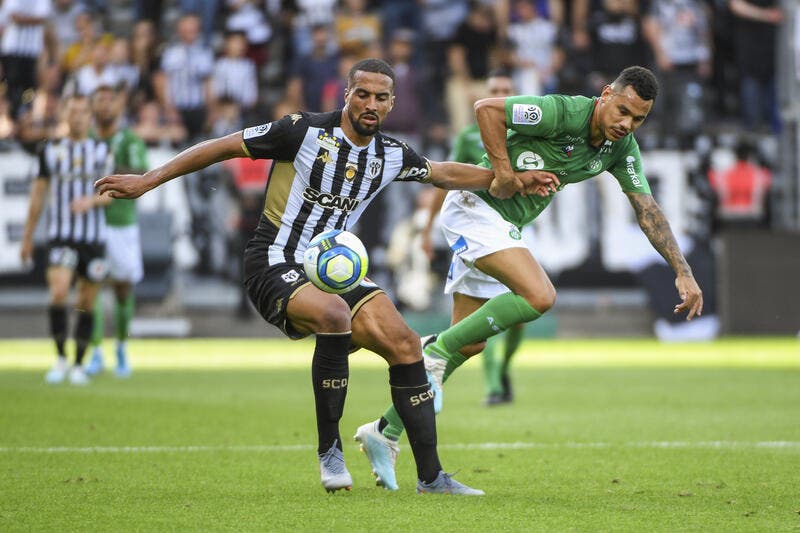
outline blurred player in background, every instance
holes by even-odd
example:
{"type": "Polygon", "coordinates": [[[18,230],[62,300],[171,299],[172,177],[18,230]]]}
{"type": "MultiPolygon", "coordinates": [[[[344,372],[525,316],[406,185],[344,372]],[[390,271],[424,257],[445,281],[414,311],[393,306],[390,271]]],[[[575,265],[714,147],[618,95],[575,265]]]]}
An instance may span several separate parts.
{"type": "MultiPolygon", "coordinates": [[[[127,352],[127,340],[134,309],[134,285],[143,279],[143,263],[139,229],[137,222],[135,201],[128,199],[116,199],[104,207],[107,227],[106,255],[109,279],[114,289],[114,319],[116,346],[116,377],[127,378],[132,373],[127,352]]],[[[146,145],[130,128],[120,129],[118,123],[125,105],[126,94],[109,86],[102,86],[95,90],[91,98],[92,113],[94,117],[96,137],[108,144],[114,157],[114,173],[140,173],[147,170],[146,145]]],[[[99,296],[94,308],[94,325],[92,337],[93,355],[85,371],[90,375],[98,374],[104,369],[102,342],[104,330],[103,310],[99,296]]]]}
{"type": "MultiPolygon", "coordinates": [[[[702,294],[662,211],[654,199],[642,170],[640,151],[632,133],[644,122],[658,94],[658,82],[650,70],[640,67],[628,67],[595,98],[559,95],[488,98],[475,103],[475,111],[486,153],[482,164],[494,170],[496,175],[488,191],[454,191],[448,194],[440,214],[443,229],[454,255],[445,290],[453,295],[453,325],[424,346],[424,363],[434,380],[436,411],[441,410],[441,386],[458,367],[485,347],[485,340],[514,326],[536,320],[555,303],[555,290],[549,278],[522,240],[521,228],[534,220],[549,204],[556,191],[567,184],[581,182],[608,170],[615,177],[634,209],[641,230],[677,275],[675,283],[681,302],[674,307],[674,313],[686,312],[689,320],[702,312],[702,294]],[[551,194],[545,197],[513,195],[519,186],[515,172],[534,169],[551,180],[551,194]]],[[[392,407],[379,420],[365,425],[375,425],[387,444],[383,449],[395,447],[403,428],[392,407]]],[[[380,476],[391,476],[392,456],[367,457],[380,476]]]]}
{"type": "Polygon", "coordinates": [[[45,378],[47,383],[56,384],[68,379],[72,385],[85,385],[90,382],[81,364],[91,336],[93,325],[93,308],[100,284],[106,274],[105,253],[106,228],[103,206],[110,202],[110,196],[96,194],[93,183],[96,179],[108,173],[113,167],[113,158],[107,142],[88,137],[91,118],[89,100],[78,95],[67,98],[64,104],[68,129],[68,137],[46,142],[40,152],[38,174],[32,185],[29,210],[22,241],[21,258],[24,264],[31,262],[33,251],[33,234],[43,207],[47,201],[48,268],[46,272],[50,303],[49,312],[50,331],[56,346],[58,359],[45,378]],[[75,324],[73,332],[75,343],[75,364],[69,369],[65,348],[68,326],[67,302],[72,281],[77,274],[77,300],[75,306],[75,324]]]}
{"type": "MultiPolygon", "coordinates": [[[[344,463],[339,425],[344,408],[349,376],[348,352],[361,346],[382,356],[388,362],[391,397],[399,417],[408,427],[409,440],[417,466],[417,492],[472,495],[484,493],[461,484],[443,471],[438,457],[433,397],[422,359],[419,337],[408,327],[387,295],[368,279],[351,291],[341,295],[327,294],[310,283],[303,270],[303,254],[310,240],[324,230],[351,228],[378,192],[393,181],[420,181],[451,189],[485,189],[493,179],[491,170],[472,165],[431,162],[417,154],[405,144],[379,133],[380,124],[393,107],[394,71],[379,58],[357,61],[348,74],[344,109],[326,113],[293,113],[278,120],[195,145],[146,175],[112,175],[97,181],[98,190],[116,197],[134,198],[163,183],[227,158],[242,157],[274,159],[260,222],[245,251],[245,282],[251,299],[262,317],[294,340],[315,334],[316,344],[311,369],[317,419],[319,464],[323,487],[329,491],[351,488],[352,478],[344,463]]],[[[368,452],[385,443],[360,432],[357,436],[368,452]]],[[[392,469],[392,477],[378,480],[387,488],[398,488],[392,469]]],[[[531,181],[527,172],[519,178],[531,181]]]]}
{"type": "MultiPolygon", "coordinates": [[[[502,343],[499,335],[489,338],[483,351],[483,364],[486,393],[485,404],[489,406],[512,402],[513,397],[509,369],[511,358],[518,348],[524,336],[524,324],[518,324],[505,331],[502,343]],[[498,359],[497,354],[502,345],[502,359],[498,359]]],[[[477,123],[473,123],[462,129],[454,140],[451,160],[465,163],[478,164],[482,162],[485,151],[477,123]]],[[[512,96],[515,92],[513,78],[509,71],[501,69],[490,72],[486,85],[488,96],[497,98],[512,96]]],[[[423,234],[423,247],[429,258],[433,258],[433,248],[431,242],[431,233],[448,191],[437,188],[430,210],[430,215],[423,234]]]]}

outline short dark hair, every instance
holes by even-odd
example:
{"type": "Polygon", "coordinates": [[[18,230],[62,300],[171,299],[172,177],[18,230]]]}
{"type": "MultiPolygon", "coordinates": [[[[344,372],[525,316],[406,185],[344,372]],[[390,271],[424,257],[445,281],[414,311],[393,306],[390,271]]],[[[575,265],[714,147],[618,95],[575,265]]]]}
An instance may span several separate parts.
{"type": "Polygon", "coordinates": [[[659,84],[653,72],[646,68],[639,66],[632,66],[624,69],[612,83],[612,87],[616,90],[621,90],[630,85],[642,100],[655,100],[659,89],[659,84]]]}
{"type": "Polygon", "coordinates": [[[385,74],[392,80],[392,84],[394,87],[395,79],[395,74],[391,66],[383,60],[375,58],[368,58],[359,61],[354,64],[348,73],[347,82],[348,87],[352,86],[357,71],[385,74]]]}

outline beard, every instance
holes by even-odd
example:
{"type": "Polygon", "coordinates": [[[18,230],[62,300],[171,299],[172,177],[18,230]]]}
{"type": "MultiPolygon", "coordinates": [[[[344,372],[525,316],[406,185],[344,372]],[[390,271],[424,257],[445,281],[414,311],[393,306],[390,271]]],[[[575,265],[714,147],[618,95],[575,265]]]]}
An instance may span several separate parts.
{"type": "Polygon", "coordinates": [[[375,114],[369,113],[365,113],[361,116],[368,115],[375,116],[376,122],[374,126],[370,126],[364,125],[358,121],[358,117],[355,117],[353,113],[348,110],[348,117],[352,125],[354,130],[360,135],[365,136],[371,136],[375,134],[379,130],[380,122],[378,116],[375,114]]]}

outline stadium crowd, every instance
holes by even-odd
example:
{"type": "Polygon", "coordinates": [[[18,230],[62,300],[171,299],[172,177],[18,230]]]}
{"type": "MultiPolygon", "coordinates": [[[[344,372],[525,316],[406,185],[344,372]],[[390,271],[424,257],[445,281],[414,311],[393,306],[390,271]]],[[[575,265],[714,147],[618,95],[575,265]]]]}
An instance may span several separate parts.
{"type": "MultiPolygon", "coordinates": [[[[447,159],[453,135],[473,120],[472,103],[484,94],[487,75],[499,66],[511,71],[520,94],[562,93],[596,95],[622,67],[637,64],[653,68],[663,88],[649,123],[636,135],[643,149],[691,150],[717,143],[720,132],[768,139],[780,132],[775,89],[776,36],[785,16],[776,0],[172,0],[4,0],[0,8],[2,83],[0,90],[0,149],[35,151],[42,141],[66,135],[61,98],[72,93],[89,94],[100,85],[124,87],[129,95],[124,122],[151,147],[178,149],[209,136],[219,136],[299,110],[326,111],[342,106],[343,76],[354,62],[365,57],[384,57],[396,70],[397,105],[384,124],[386,132],[436,160],[447,159]]],[[[394,227],[413,213],[419,188],[395,187],[373,207],[360,231],[378,267],[388,262],[383,251],[394,227]]],[[[199,271],[215,272],[207,210],[218,175],[186,183],[195,244],[200,252],[199,271]]],[[[263,188],[262,167],[227,165],[231,195],[258,209],[251,192],[263,188]]],[[[245,210],[238,226],[252,225],[253,213],[245,210]]],[[[241,243],[234,227],[229,236],[231,243],[241,243]]]]}

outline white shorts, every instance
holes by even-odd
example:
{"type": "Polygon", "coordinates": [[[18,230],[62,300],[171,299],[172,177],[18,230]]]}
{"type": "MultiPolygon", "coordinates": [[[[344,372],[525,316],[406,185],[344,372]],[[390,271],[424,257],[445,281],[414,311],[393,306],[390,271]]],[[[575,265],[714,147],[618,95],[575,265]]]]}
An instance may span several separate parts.
{"type": "Polygon", "coordinates": [[[137,224],[127,226],[107,226],[106,256],[109,269],[109,280],[135,284],[143,279],[143,263],[139,228],[137,224]]]}
{"type": "Polygon", "coordinates": [[[477,269],[473,264],[477,259],[508,248],[529,248],[519,228],[503,219],[499,213],[493,209],[475,194],[464,191],[451,191],[447,196],[441,210],[440,219],[441,225],[453,255],[445,286],[445,294],[451,294],[455,292],[474,297],[487,299],[511,291],[505,285],[477,269]]]}

